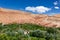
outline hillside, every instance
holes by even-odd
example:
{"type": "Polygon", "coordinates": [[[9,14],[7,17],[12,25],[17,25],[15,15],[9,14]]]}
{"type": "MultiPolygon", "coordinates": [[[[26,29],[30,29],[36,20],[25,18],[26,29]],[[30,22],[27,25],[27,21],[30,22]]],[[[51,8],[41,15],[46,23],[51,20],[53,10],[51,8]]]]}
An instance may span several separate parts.
{"type": "Polygon", "coordinates": [[[41,25],[51,27],[60,27],[60,14],[55,14],[57,15],[50,16],[43,14],[34,14],[27,12],[16,10],[7,9],[3,8],[0,8],[0,23],[6,24],[13,23],[21,23],[19,24],[26,23],[31,23],[41,25]]]}

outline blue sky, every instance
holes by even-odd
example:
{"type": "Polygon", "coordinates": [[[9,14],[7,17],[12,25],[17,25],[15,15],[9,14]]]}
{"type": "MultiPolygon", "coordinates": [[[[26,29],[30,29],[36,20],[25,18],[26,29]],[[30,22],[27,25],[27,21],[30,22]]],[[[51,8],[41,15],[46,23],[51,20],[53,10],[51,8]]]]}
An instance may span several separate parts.
{"type": "Polygon", "coordinates": [[[60,0],[0,0],[0,7],[5,8],[13,9],[18,10],[29,11],[30,12],[43,14],[47,14],[51,15],[60,13],[60,0]]]}

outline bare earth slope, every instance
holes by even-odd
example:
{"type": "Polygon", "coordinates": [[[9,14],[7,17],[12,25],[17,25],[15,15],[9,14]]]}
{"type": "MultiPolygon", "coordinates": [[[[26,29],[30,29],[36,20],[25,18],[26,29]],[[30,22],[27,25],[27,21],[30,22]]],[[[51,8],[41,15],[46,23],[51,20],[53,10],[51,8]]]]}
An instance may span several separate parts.
{"type": "Polygon", "coordinates": [[[12,10],[8,9],[0,8],[0,23],[6,24],[13,23],[31,23],[41,25],[51,27],[60,27],[60,14],[55,14],[57,15],[50,16],[43,14],[32,14],[28,12],[25,12],[16,10],[12,10]]]}

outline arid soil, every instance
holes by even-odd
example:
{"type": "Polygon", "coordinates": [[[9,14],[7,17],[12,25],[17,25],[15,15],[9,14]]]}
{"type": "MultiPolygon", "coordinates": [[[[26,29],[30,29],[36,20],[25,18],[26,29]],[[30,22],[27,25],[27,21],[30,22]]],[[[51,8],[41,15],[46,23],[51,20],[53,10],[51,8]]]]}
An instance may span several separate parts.
{"type": "Polygon", "coordinates": [[[60,14],[55,14],[57,15],[50,16],[43,14],[33,14],[29,12],[27,12],[16,10],[7,9],[3,8],[0,8],[0,23],[6,24],[13,23],[21,23],[19,24],[24,23],[31,23],[41,25],[49,27],[60,27],[60,14]]]}

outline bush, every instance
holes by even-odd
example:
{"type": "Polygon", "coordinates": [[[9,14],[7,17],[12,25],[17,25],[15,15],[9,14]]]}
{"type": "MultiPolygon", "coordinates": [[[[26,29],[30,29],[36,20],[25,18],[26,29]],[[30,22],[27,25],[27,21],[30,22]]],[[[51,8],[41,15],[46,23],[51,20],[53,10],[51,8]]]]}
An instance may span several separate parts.
{"type": "Polygon", "coordinates": [[[40,30],[37,30],[30,32],[30,36],[35,37],[44,38],[45,37],[42,31],[40,30]]]}
{"type": "Polygon", "coordinates": [[[47,28],[47,32],[49,33],[53,33],[51,34],[57,33],[57,29],[55,28],[47,28]]]}
{"type": "Polygon", "coordinates": [[[55,40],[60,40],[60,30],[57,28],[49,28],[42,26],[41,26],[34,24],[30,24],[24,23],[26,24],[19,24],[13,23],[15,24],[10,24],[4,25],[0,24],[0,40],[52,40],[57,39],[55,40]],[[24,33],[25,31],[29,33],[25,34],[24,33]],[[58,29],[58,30],[57,31],[57,29],[58,29]]]}

